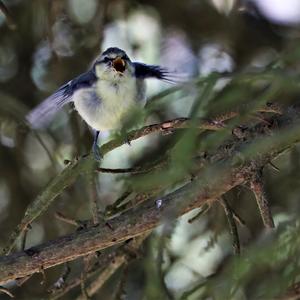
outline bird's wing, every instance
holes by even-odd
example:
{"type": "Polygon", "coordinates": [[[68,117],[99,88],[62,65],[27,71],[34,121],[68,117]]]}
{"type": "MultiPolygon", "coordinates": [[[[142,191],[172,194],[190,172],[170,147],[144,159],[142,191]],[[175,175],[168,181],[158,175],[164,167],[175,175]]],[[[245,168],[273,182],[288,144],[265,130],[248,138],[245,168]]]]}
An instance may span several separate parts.
{"type": "Polygon", "coordinates": [[[80,75],[62,86],[55,92],[47,98],[40,104],[35,108],[26,116],[26,120],[28,121],[32,128],[42,128],[47,126],[54,116],[64,105],[73,101],[72,97],[75,91],[81,88],[92,85],[96,81],[96,77],[93,71],[91,70],[87,72],[80,75]]]}
{"type": "Polygon", "coordinates": [[[181,81],[180,75],[175,72],[170,71],[166,68],[156,65],[148,65],[143,63],[135,62],[133,64],[135,68],[135,76],[138,78],[144,79],[149,78],[154,78],[170,83],[177,83],[181,81]]]}

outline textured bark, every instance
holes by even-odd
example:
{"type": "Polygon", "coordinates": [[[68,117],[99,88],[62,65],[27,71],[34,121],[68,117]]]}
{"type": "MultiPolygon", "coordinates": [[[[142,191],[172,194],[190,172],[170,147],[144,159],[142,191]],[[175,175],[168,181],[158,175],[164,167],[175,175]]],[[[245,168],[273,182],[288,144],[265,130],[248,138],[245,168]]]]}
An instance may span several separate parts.
{"type": "Polygon", "coordinates": [[[151,199],[143,203],[135,209],[129,211],[109,221],[110,225],[113,230],[102,224],[75,233],[43,244],[29,249],[24,252],[16,253],[9,256],[0,257],[0,285],[10,280],[26,276],[33,273],[38,272],[42,269],[46,269],[65,262],[70,261],[82,256],[114,245],[125,241],[136,236],[143,234],[151,230],[158,225],[160,221],[167,212],[174,212],[174,217],[182,214],[202,205],[206,202],[215,200],[234,187],[243,183],[246,179],[246,173],[242,170],[234,170],[227,174],[223,180],[218,180],[210,185],[203,185],[198,181],[194,181],[185,185],[181,188],[170,194],[161,198],[161,205],[158,209],[156,199],[151,199]]]}

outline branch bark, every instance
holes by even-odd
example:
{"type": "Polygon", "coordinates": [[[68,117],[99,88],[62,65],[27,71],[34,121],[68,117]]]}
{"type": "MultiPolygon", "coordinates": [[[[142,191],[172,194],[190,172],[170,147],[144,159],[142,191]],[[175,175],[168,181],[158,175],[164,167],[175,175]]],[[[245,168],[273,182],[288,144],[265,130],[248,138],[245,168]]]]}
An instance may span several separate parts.
{"type": "Polygon", "coordinates": [[[29,249],[25,251],[6,256],[0,257],[0,285],[10,280],[26,276],[35,272],[39,272],[41,268],[46,269],[77,258],[82,256],[114,245],[125,241],[136,236],[143,234],[151,230],[158,225],[163,216],[170,211],[175,211],[174,217],[182,214],[202,205],[208,201],[213,201],[234,187],[241,184],[246,180],[247,176],[243,170],[233,170],[224,176],[224,180],[215,180],[213,184],[208,185],[204,184],[199,180],[188,183],[177,190],[160,199],[162,200],[160,208],[157,207],[156,199],[151,199],[143,203],[139,206],[113,219],[109,220],[111,226],[114,230],[98,225],[60,238],[29,249]],[[185,203],[184,207],[179,203],[185,203]]]}

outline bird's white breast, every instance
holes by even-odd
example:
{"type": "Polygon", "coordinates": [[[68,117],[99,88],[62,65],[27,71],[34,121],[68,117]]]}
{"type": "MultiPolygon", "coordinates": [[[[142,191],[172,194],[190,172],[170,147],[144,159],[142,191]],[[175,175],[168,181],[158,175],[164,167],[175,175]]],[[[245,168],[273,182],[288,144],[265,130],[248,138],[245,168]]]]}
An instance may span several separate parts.
{"type": "Polygon", "coordinates": [[[87,123],[88,125],[97,130],[101,131],[106,130],[117,129],[122,126],[122,121],[128,112],[139,102],[136,81],[134,77],[126,78],[118,82],[114,82],[103,80],[99,80],[93,87],[80,89],[74,93],[73,98],[74,104],[76,109],[81,116],[87,123]]]}

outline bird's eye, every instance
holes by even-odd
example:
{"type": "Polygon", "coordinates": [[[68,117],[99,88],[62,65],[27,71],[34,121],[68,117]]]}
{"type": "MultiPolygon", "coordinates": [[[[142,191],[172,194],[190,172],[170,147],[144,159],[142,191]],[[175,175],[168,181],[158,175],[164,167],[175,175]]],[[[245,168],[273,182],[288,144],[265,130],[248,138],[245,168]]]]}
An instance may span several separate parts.
{"type": "Polygon", "coordinates": [[[104,57],[103,62],[106,63],[110,61],[110,60],[108,57],[104,57]]]}

